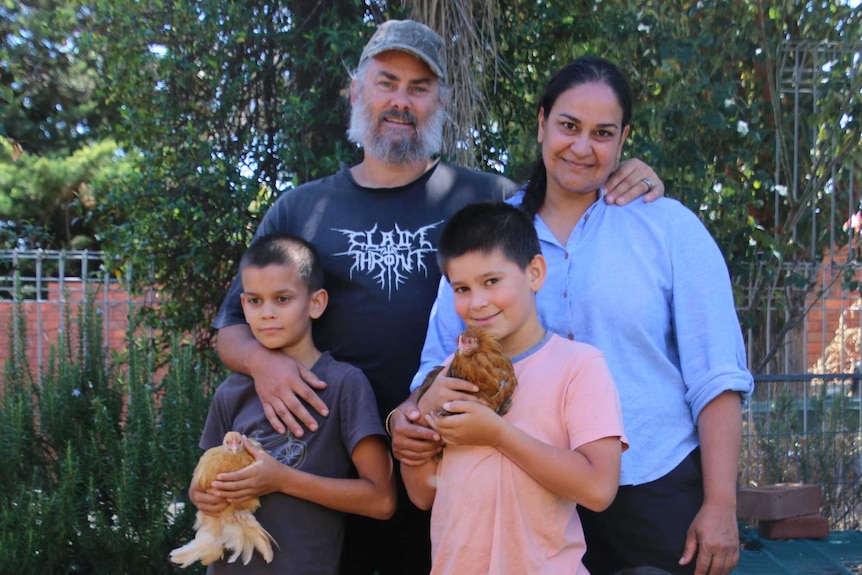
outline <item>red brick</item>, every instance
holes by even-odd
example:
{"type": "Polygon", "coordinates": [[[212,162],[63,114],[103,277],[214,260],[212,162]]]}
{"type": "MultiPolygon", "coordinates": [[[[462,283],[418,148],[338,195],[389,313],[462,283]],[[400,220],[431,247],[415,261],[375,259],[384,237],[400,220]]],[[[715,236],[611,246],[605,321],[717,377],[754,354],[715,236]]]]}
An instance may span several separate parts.
{"type": "Polygon", "coordinates": [[[758,534],[762,537],[769,539],[780,539],[825,538],[829,536],[829,529],[828,520],[822,515],[816,514],[771,521],[758,521],[758,534]]]}
{"type": "Polygon", "coordinates": [[[821,486],[796,483],[785,483],[757,487],[739,488],[737,495],[737,514],[739,518],[771,521],[816,514],[820,512],[821,498],[821,486]]]}

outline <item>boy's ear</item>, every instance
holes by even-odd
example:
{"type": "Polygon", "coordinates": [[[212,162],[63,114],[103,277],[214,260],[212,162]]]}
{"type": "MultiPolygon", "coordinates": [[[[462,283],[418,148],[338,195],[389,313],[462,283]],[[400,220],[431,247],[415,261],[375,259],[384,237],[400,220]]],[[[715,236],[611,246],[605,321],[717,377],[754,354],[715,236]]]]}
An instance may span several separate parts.
{"type": "Polygon", "coordinates": [[[309,315],[311,319],[318,319],[325,310],[328,304],[328,292],[323,288],[312,293],[310,297],[309,308],[309,315]]]}
{"type": "Polygon", "coordinates": [[[545,259],[541,254],[537,254],[527,266],[527,272],[530,277],[531,289],[536,292],[543,286],[547,273],[547,264],[545,259]]]}

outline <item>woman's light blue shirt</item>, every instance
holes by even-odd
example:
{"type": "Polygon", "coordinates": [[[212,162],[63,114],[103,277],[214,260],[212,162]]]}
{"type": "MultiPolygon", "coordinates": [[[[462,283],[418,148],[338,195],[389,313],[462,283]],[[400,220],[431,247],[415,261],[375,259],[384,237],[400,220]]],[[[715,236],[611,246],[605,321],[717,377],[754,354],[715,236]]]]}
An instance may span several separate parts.
{"type": "MultiPolygon", "coordinates": [[[[639,199],[622,208],[596,201],[582,217],[565,245],[560,244],[538,215],[534,221],[548,267],[548,278],[536,298],[542,324],[559,335],[594,345],[603,352],[618,387],[630,448],[622,456],[621,485],[637,485],[658,479],[676,467],[698,444],[696,421],[703,407],[724,391],[733,390],[748,395],[753,391],[753,380],[746,366],[744,342],[736,313],[728,270],[720,250],[696,215],[676,200],[663,198],[648,204],[639,199]]],[[[410,387],[418,387],[427,372],[453,352],[464,323],[455,313],[452,290],[443,279],[430,317],[420,368],[410,387]]],[[[517,205],[522,200],[520,193],[508,201],[517,205]]]]}

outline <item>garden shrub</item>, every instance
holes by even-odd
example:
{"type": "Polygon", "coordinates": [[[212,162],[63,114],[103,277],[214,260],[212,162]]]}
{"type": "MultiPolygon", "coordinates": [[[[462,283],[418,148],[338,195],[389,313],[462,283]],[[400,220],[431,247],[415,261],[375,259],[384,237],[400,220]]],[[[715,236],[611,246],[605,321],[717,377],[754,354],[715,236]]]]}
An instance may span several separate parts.
{"type": "Polygon", "coordinates": [[[217,376],[198,352],[175,337],[166,366],[158,370],[151,340],[127,334],[127,349],[120,355],[103,348],[101,318],[90,301],[84,301],[69,330],[61,334],[40,377],[35,377],[26,360],[26,335],[20,309],[10,327],[18,334],[5,363],[0,409],[0,573],[31,574],[123,574],[202,573],[199,563],[185,571],[168,561],[169,551],[193,537],[194,507],[185,503],[189,480],[200,452],[197,444],[217,376]]]}

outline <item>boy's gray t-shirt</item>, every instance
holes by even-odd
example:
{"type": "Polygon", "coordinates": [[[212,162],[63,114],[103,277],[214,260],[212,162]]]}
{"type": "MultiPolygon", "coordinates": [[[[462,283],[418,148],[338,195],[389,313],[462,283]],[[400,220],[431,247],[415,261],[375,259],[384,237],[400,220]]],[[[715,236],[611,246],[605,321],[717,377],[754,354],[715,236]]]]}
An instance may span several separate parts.
{"type": "MultiPolygon", "coordinates": [[[[360,370],[346,363],[334,360],[329,353],[324,353],[313,367],[312,372],[329,385],[318,394],[330,409],[330,415],[325,418],[312,411],[319,425],[317,432],[308,432],[301,438],[276,433],[266,419],[251,378],[240,374],[231,374],[216,390],[200,441],[200,447],[206,449],[221,444],[224,434],[231,430],[238,431],[260,442],[268,453],[284,464],[314,475],[339,478],[357,477],[350,455],[359,441],[370,435],[384,435],[374,396],[367,379],[360,370]]],[[[275,540],[273,563],[267,564],[256,551],[252,561],[246,566],[239,560],[232,564],[222,560],[208,567],[207,574],[251,574],[288,573],[295,575],[334,575],[338,574],[346,514],[304,500],[278,493],[261,497],[261,507],[254,515],[275,540]]]]}

